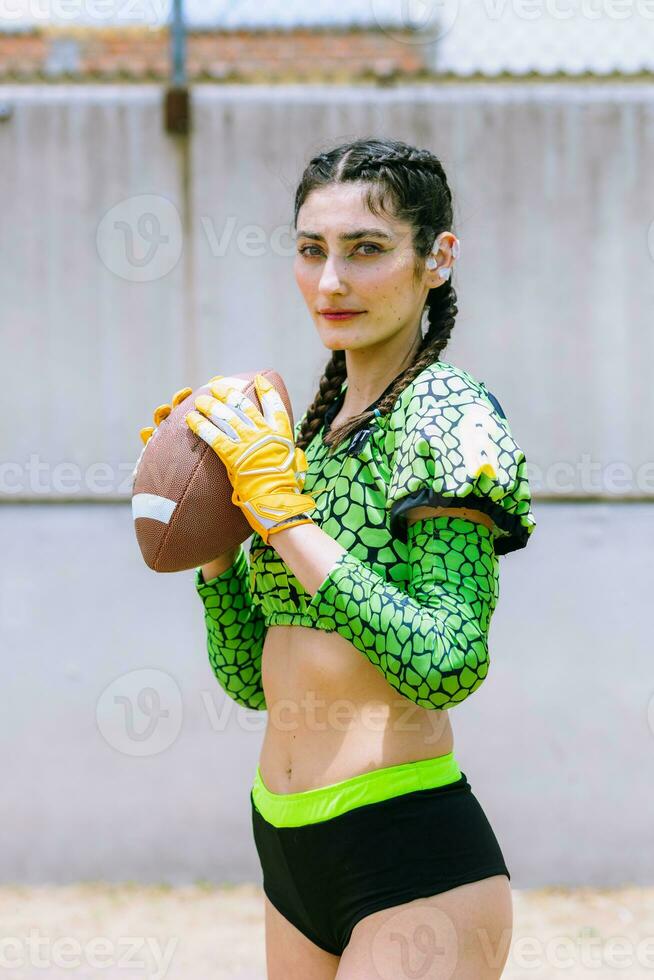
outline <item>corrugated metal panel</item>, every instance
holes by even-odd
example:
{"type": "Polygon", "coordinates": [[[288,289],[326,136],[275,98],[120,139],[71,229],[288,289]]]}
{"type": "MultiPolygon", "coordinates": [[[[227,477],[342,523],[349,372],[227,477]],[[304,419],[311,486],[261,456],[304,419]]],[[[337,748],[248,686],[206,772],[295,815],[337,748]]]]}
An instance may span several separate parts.
{"type": "Polygon", "coordinates": [[[194,94],[195,129],[187,157],[163,132],[159,87],[5,87],[4,96],[14,113],[0,128],[3,165],[0,282],[0,340],[5,357],[0,376],[5,407],[0,420],[4,494],[100,497],[128,493],[127,479],[140,449],[138,429],[149,422],[152,409],[184,384],[198,385],[212,374],[272,366],[285,376],[297,412],[313,395],[326,355],[295,285],[287,238],[295,185],[307,157],[357,133],[385,133],[431,148],[442,158],[454,189],[462,254],[456,274],[460,313],[446,356],[484,380],[501,401],[532,466],[534,491],[545,495],[654,496],[652,461],[654,260],[650,176],[654,169],[654,106],[649,86],[490,86],[374,90],[321,87],[200,87],[194,94]]]}

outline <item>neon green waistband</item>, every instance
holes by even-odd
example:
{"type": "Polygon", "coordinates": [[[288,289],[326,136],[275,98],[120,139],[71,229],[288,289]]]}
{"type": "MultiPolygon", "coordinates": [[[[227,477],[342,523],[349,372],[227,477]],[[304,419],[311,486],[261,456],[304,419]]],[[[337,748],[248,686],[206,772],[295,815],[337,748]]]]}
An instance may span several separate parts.
{"type": "Polygon", "coordinates": [[[265,785],[258,764],[251,791],[253,801],[257,809],[267,821],[277,827],[291,827],[320,822],[335,817],[356,807],[388,799],[398,795],[424,789],[433,788],[459,780],[462,775],[452,752],[438,757],[373,770],[336,783],[300,792],[285,794],[272,793],[265,785]]]}

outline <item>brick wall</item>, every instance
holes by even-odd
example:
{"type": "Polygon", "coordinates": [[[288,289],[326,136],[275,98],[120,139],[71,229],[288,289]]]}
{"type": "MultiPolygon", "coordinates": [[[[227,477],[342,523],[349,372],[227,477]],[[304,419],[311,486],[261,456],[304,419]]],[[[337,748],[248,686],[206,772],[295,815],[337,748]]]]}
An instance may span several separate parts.
{"type": "MultiPolygon", "coordinates": [[[[195,81],[221,80],[239,82],[317,80],[337,82],[371,78],[414,77],[429,73],[425,58],[425,46],[407,43],[380,30],[305,30],[269,31],[190,32],[187,36],[187,67],[189,78],[195,81]]],[[[104,81],[164,80],[170,76],[170,39],[167,29],[130,28],[96,29],[74,28],[40,28],[29,32],[0,34],[0,79],[17,81],[56,80],[104,81]]]]}

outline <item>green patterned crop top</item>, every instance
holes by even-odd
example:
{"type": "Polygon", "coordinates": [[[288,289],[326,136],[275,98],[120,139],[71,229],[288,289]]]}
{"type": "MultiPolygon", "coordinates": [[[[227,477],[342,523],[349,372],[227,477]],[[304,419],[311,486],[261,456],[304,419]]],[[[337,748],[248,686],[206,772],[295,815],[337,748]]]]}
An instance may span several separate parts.
{"type": "MultiPolygon", "coordinates": [[[[523,454],[512,440],[503,411],[494,396],[462,370],[441,361],[427,367],[401,395],[389,416],[375,420],[372,428],[341,442],[331,456],[322,438],[343,402],[346,382],[338,399],[327,409],[325,424],[305,450],[308,466],[305,490],[318,504],[310,516],[331,537],[386,580],[405,589],[409,579],[409,544],[404,512],[415,506],[460,506],[485,512],[496,522],[493,531],[480,524],[493,540],[495,556],[524,547],[534,526],[523,454]]],[[[250,553],[250,583],[254,602],[262,608],[266,625],[293,625],[316,626],[316,610],[309,596],[270,543],[266,545],[256,532],[252,537],[250,553]]]]}
{"type": "Polygon", "coordinates": [[[346,549],[312,597],[273,548],[256,533],[252,535],[249,567],[242,549],[233,567],[206,584],[197,568],[195,585],[204,603],[210,661],[219,681],[230,696],[248,707],[266,708],[260,677],[261,652],[266,630],[274,625],[298,625],[339,632],[382,671],[391,685],[419,705],[445,709],[461,701],[480,685],[488,668],[487,633],[499,593],[498,556],[525,547],[535,526],[524,454],[514,440],[500,403],[484,384],[450,363],[437,361],[425,368],[402,393],[387,416],[373,417],[371,423],[331,451],[322,438],[343,403],[347,381],[326,414],[324,424],[305,450],[308,466],[304,491],[317,501],[311,519],[346,549]],[[415,506],[463,508],[485,512],[493,521],[493,527],[452,515],[429,516],[407,526],[404,514],[415,506]]]}

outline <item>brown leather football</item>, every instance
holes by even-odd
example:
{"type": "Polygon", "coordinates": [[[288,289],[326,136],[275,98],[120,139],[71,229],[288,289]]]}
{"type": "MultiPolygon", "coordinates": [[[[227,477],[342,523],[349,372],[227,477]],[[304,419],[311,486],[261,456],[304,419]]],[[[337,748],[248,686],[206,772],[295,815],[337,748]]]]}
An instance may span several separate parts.
{"type": "MultiPolygon", "coordinates": [[[[135,467],[132,494],[132,511],[137,539],[147,566],[158,572],[182,571],[207,563],[246,540],[254,532],[240,508],[231,501],[233,489],[223,462],[210,446],[191,431],[184,418],[195,407],[195,398],[200,394],[211,394],[209,381],[179,403],[158,426],[145,446],[135,467]]],[[[271,369],[228,376],[244,381],[243,391],[261,412],[262,410],[254,384],[255,373],[260,373],[269,379],[280,394],[293,428],[294,423],[289,395],[280,374],[271,369]]]]}

